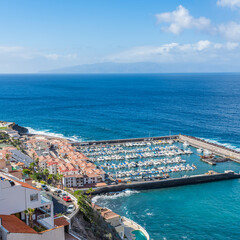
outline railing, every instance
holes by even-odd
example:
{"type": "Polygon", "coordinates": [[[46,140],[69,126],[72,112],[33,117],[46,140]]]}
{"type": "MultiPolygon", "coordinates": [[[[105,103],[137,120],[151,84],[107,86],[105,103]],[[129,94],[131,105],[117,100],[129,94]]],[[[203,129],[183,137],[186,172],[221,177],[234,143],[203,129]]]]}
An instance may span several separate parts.
{"type": "MultiPolygon", "coordinates": [[[[76,208],[70,215],[66,216],[65,217],[69,220],[71,220],[78,212],[79,211],[78,202],[77,198],[70,193],[66,191],[63,191],[62,189],[62,193],[66,193],[69,197],[70,196],[76,208]]],[[[59,189],[48,185],[49,189],[52,191],[59,190],[59,189]]]]}
{"type": "Polygon", "coordinates": [[[47,218],[51,216],[50,214],[46,213],[38,216],[37,215],[37,220],[39,220],[47,218]]]}
{"type": "Polygon", "coordinates": [[[38,219],[37,222],[41,224],[43,226],[48,229],[51,229],[55,227],[45,221],[44,219],[38,219]]]}
{"type": "Polygon", "coordinates": [[[40,197],[41,195],[41,203],[44,204],[48,204],[52,202],[52,201],[46,194],[46,193],[41,192],[40,197]]]}

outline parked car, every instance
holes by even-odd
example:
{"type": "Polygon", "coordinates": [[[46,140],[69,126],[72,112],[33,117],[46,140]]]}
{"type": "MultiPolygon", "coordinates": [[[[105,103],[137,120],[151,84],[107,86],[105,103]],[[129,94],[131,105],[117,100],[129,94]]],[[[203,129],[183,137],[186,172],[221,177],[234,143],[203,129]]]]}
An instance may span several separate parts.
{"type": "Polygon", "coordinates": [[[41,185],[42,190],[47,191],[49,191],[49,188],[44,184],[41,185]]]}
{"type": "Polygon", "coordinates": [[[64,201],[68,202],[72,201],[70,197],[68,196],[64,196],[63,199],[64,201]]]}
{"type": "Polygon", "coordinates": [[[63,197],[68,196],[66,193],[61,193],[60,196],[63,200],[63,197]]]}
{"type": "Polygon", "coordinates": [[[63,192],[62,191],[58,189],[54,191],[53,194],[59,196],[61,196],[59,195],[63,192]]]}
{"type": "Polygon", "coordinates": [[[71,213],[75,210],[75,206],[73,205],[69,205],[66,211],[66,213],[70,214],[71,213]]]}

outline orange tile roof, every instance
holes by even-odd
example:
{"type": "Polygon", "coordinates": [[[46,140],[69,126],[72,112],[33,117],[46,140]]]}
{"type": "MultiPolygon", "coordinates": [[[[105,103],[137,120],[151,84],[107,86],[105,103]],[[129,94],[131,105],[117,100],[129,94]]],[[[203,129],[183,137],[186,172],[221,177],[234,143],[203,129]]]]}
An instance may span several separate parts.
{"type": "Polygon", "coordinates": [[[60,217],[55,219],[54,220],[54,225],[59,226],[68,226],[69,224],[69,223],[66,219],[65,217],[60,217]]]}
{"type": "Polygon", "coordinates": [[[19,166],[23,166],[25,164],[21,162],[19,162],[15,165],[19,166]]]}
{"type": "Polygon", "coordinates": [[[23,187],[35,190],[40,191],[40,190],[34,187],[27,183],[15,180],[14,181],[20,184],[21,186],[22,184],[22,188],[23,187]]]}
{"type": "Polygon", "coordinates": [[[63,177],[67,178],[74,177],[79,178],[83,178],[83,175],[79,174],[74,174],[72,175],[66,175],[63,177]]]}
{"type": "Polygon", "coordinates": [[[28,233],[37,234],[37,232],[31,228],[18,218],[14,215],[0,215],[0,217],[2,220],[2,224],[3,226],[8,232],[13,233],[28,233]]]}
{"type": "Polygon", "coordinates": [[[110,210],[107,209],[107,211],[103,210],[105,211],[102,210],[101,214],[103,217],[103,218],[107,219],[111,219],[116,217],[120,217],[121,216],[115,213],[110,210]]]}

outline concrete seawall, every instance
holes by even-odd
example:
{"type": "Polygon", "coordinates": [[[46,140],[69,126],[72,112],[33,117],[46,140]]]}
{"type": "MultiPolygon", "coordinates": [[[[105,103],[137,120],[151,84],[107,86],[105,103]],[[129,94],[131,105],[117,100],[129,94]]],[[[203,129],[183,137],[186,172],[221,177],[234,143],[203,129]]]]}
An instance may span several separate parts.
{"type": "Polygon", "coordinates": [[[193,147],[205,149],[210,151],[214,154],[220,156],[230,158],[234,161],[240,163],[240,152],[237,151],[232,149],[227,148],[223,146],[212,143],[210,143],[201,139],[195,137],[183,135],[179,135],[179,141],[188,143],[193,147]]]}
{"type": "Polygon", "coordinates": [[[106,140],[98,141],[80,142],[73,142],[72,145],[74,146],[91,145],[109,144],[123,143],[130,142],[137,142],[153,140],[177,140],[179,139],[179,135],[174,135],[170,136],[165,136],[145,138],[140,138],[122,139],[106,140]]]}
{"type": "Polygon", "coordinates": [[[121,184],[98,188],[91,194],[93,195],[104,194],[113,192],[117,192],[122,191],[127,189],[134,190],[145,190],[163,188],[173,187],[180,186],[195,184],[205,183],[217,181],[235,179],[240,178],[240,174],[232,173],[234,172],[231,172],[227,173],[219,173],[210,175],[204,174],[200,175],[196,175],[180,178],[167,179],[155,181],[138,182],[134,183],[126,184],[121,184]]]}

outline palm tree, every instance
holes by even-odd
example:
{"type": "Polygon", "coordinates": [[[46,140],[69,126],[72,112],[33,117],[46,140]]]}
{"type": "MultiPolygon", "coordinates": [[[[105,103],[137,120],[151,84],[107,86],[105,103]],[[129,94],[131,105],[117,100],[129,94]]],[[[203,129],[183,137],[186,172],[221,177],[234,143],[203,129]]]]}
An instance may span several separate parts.
{"type": "Polygon", "coordinates": [[[49,174],[47,177],[48,181],[49,179],[52,184],[53,177],[53,174],[49,174]]]}
{"type": "Polygon", "coordinates": [[[33,227],[33,218],[32,217],[35,211],[35,209],[33,208],[28,208],[28,209],[24,211],[27,216],[28,216],[29,222],[29,226],[32,227],[33,227]]]}
{"type": "Polygon", "coordinates": [[[28,169],[23,169],[22,171],[23,175],[28,175],[32,172],[28,169]]]}
{"type": "Polygon", "coordinates": [[[11,155],[7,153],[5,156],[6,160],[9,160],[10,156],[11,155]]]}
{"type": "Polygon", "coordinates": [[[39,158],[36,158],[35,162],[38,169],[39,169],[39,164],[38,166],[39,162],[39,158]]]}
{"type": "Polygon", "coordinates": [[[61,184],[61,189],[63,189],[63,185],[62,181],[63,175],[58,173],[56,175],[57,182],[61,184]]]}
{"type": "Polygon", "coordinates": [[[5,156],[7,166],[8,165],[10,165],[9,158],[10,160],[11,155],[7,153],[5,156]]]}
{"type": "Polygon", "coordinates": [[[48,169],[44,169],[43,172],[44,177],[45,175],[45,180],[47,180],[49,174],[49,170],[48,169]]]}
{"type": "Polygon", "coordinates": [[[35,173],[35,163],[33,162],[31,162],[29,166],[33,174],[35,173]]]}

